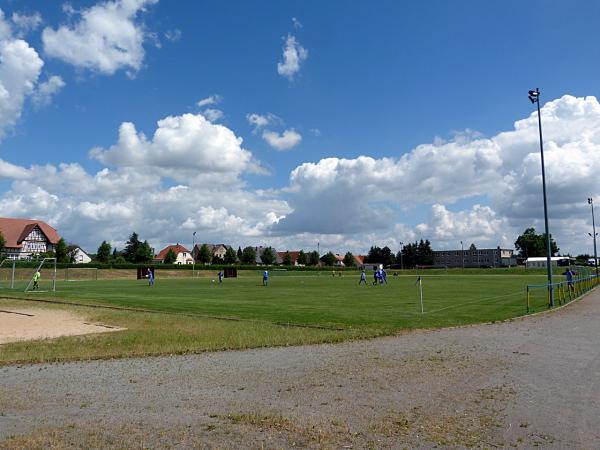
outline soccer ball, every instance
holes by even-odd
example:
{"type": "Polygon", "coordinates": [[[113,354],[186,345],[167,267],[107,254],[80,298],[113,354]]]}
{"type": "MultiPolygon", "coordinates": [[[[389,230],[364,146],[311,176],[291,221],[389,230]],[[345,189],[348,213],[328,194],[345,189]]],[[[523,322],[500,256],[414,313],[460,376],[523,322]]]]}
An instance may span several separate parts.
{"type": "Polygon", "coordinates": [[[213,278],[212,283],[215,283],[215,280],[213,278]]]}

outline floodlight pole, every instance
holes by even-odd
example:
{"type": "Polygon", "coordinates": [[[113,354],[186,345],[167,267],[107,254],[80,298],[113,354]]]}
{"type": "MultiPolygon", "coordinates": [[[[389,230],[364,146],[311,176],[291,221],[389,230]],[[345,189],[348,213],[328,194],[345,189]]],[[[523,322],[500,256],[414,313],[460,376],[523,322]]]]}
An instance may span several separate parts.
{"type": "Polygon", "coordinates": [[[596,276],[597,278],[599,274],[598,262],[597,251],[596,238],[597,234],[595,230],[595,220],[593,202],[593,198],[588,198],[588,202],[591,206],[592,220],[593,228],[593,232],[592,237],[593,235],[594,251],[594,264],[596,276]]]}
{"type": "Polygon", "coordinates": [[[463,271],[465,267],[464,256],[464,247],[462,239],[460,242],[461,244],[461,252],[462,266],[463,271]]]}
{"type": "Polygon", "coordinates": [[[538,120],[540,147],[541,161],[542,175],[543,197],[545,229],[547,252],[547,268],[548,280],[549,298],[550,306],[553,307],[554,303],[552,274],[551,253],[551,240],[549,230],[547,208],[547,200],[545,176],[545,168],[543,148],[542,125],[540,107],[540,92],[538,87],[535,91],[529,91],[529,98],[531,102],[537,104],[538,120]]]}

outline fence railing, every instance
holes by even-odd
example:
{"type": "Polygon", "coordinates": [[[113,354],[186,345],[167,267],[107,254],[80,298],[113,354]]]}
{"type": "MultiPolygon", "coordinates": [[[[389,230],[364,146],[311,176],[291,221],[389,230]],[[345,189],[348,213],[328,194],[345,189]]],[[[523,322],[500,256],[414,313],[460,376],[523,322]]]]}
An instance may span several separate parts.
{"type": "Polygon", "coordinates": [[[593,289],[600,284],[600,279],[594,274],[574,278],[573,281],[565,281],[554,283],[551,285],[547,284],[539,285],[527,285],[527,311],[528,313],[543,309],[547,309],[551,307],[550,296],[550,286],[552,286],[554,294],[554,306],[560,306],[572,301],[593,289]]]}

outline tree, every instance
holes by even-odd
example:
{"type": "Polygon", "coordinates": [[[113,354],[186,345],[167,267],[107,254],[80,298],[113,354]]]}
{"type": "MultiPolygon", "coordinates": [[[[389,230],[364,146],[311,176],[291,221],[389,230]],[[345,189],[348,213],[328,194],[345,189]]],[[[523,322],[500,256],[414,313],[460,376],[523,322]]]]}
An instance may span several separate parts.
{"type": "Polygon", "coordinates": [[[380,262],[386,267],[390,267],[395,262],[395,258],[394,255],[389,247],[385,246],[385,247],[381,249],[381,251],[380,255],[381,259],[380,262]]]}
{"type": "Polygon", "coordinates": [[[98,248],[97,253],[97,260],[102,263],[108,263],[109,261],[110,256],[111,252],[111,246],[105,241],[103,241],[98,248]]]}
{"type": "MultiPolygon", "coordinates": [[[[517,239],[515,242],[515,249],[519,252],[519,256],[526,258],[531,257],[542,257],[547,255],[546,238],[546,234],[537,234],[534,228],[527,228],[517,239]]],[[[550,234],[551,254],[552,256],[556,255],[559,250],[556,243],[550,234]]]]}
{"type": "Polygon", "coordinates": [[[173,249],[174,248],[169,248],[168,252],[167,253],[164,258],[163,262],[166,264],[172,264],[176,261],[177,257],[177,255],[173,249]]]}
{"type": "Polygon", "coordinates": [[[61,238],[56,245],[54,251],[56,259],[58,263],[69,263],[70,261],[67,244],[65,242],[63,238],[61,238]]]}
{"type": "Polygon", "coordinates": [[[134,231],[126,243],[125,248],[123,251],[122,255],[127,262],[136,263],[136,259],[140,248],[142,244],[139,240],[138,234],[134,231]]]}
{"type": "Polygon", "coordinates": [[[271,247],[268,247],[264,248],[260,256],[262,263],[268,265],[272,265],[275,260],[276,256],[274,251],[271,247]]]}
{"type": "Polygon", "coordinates": [[[320,260],[320,256],[318,252],[317,251],[313,251],[309,253],[308,258],[308,264],[311,266],[316,266],[319,264],[320,260]]]}
{"type": "Polygon", "coordinates": [[[245,264],[253,265],[256,264],[256,251],[254,247],[249,246],[243,249],[242,254],[241,261],[245,264]]]}
{"type": "Polygon", "coordinates": [[[76,261],[76,257],[79,246],[72,244],[68,244],[67,247],[67,251],[68,261],[69,263],[73,263],[76,261]]]}
{"type": "Polygon", "coordinates": [[[213,255],[211,262],[211,264],[215,264],[220,265],[224,264],[224,259],[217,255],[213,255]]]}
{"type": "Polygon", "coordinates": [[[293,262],[292,263],[292,258],[289,252],[290,251],[286,251],[285,255],[284,255],[282,263],[286,266],[291,266],[293,262]]]}
{"type": "Polygon", "coordinates": [[[325,255],[322,258],[323,263],[327,266],[333,266],[337,259],[335,255],[330,251],[325,255]]]}
{"type": "Polygon", "coordinates": [[[236,252],[233,248],[229,247],[226,251],[224,258],[225,265],[226,264],[235,264],[237,260],[237,256],[236,252]]]}
{"type": "Polygon", "coordinates": [[[237,259],[240,261],[242,261],[242,257],[243,253],[241,247],[238,247],[237,254],[237,259]]]}
{"type": "Polygon", "coordinates": [[[376,246],[372,246],[369,251],[366,258],[365,262],[374,263],[381,263],[382,261],[382,249],[376,246]]]}
{"type": "Polygon", "coordinates": [[[355,264],[355,260],[353,255],[351,252],[347,252],[344,257],[344,258],[343,262],[346,267],[353,267],[355,264]]]}
{"type": "Polygon", "coordinates": [[[136,256],[136,263],[148,263],[153,261],[154,255],[153,250],[146,239],[141,245],[138,250],[138,254],[136,256]]]}
{"type": "Polygon", "coordinates": [[[202,244],[202,245],[199,250],[197,260],[202,263],[207,264],[211,262],[212,256],[208,247],[207,244],[202,244]]]}
{"type": "Polygon", "coordinates": [[[3,255],[4,250],[6,243],[6,241],[4,236],[1,231],[0,234],[0,255],[3,255]]]}
{"type": "Polygon", "coordinates": [[[139,264],[150,262],[153,260],[153,251],[148,242],[147,241],[141,242],[136,232],[133,232],[126,244],[122,255],[127,262],[139,264]]]}
{"type": "Polygon", "coordinates": [[[433,256],[433,252],[429,240],[420,240],[417,249],[417,264],[422,265],[432,265],[434,261],[433,256]]]}
{"type": "Polygon", "coordinates": [[[306,254],[303,250],[300,250],[297,259],[297,264],[300,265],[304,266],[307,264],[308,260],[308,258],[306,254]]]}

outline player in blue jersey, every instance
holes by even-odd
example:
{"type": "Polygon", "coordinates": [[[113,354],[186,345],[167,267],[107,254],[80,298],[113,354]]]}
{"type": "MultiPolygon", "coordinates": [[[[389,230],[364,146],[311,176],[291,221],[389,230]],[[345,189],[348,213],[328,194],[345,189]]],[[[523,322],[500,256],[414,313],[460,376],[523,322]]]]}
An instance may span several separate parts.
{"type": "Polygon", "coordinates": [[[363,269],[360,275],[359,285],[361,285],[361,283],[365,283],[363,284],[367,285],[366,278],[366,274],[364,270],[363,269]]]}
{"type": "Polygon", "coordinates": [[[263,274],[263,284],[264,286],[268,286],[268,272],[266,269],[263,274]]]}

